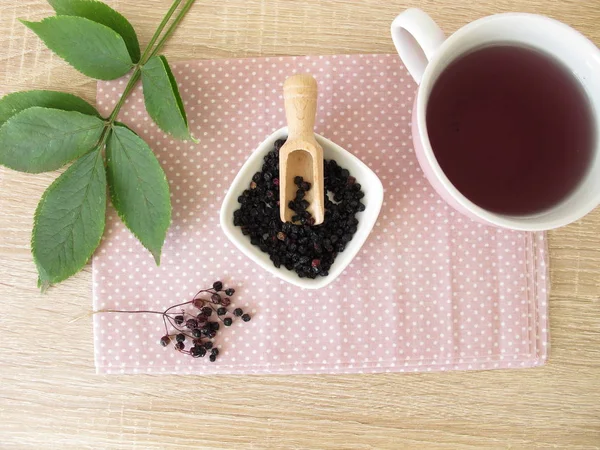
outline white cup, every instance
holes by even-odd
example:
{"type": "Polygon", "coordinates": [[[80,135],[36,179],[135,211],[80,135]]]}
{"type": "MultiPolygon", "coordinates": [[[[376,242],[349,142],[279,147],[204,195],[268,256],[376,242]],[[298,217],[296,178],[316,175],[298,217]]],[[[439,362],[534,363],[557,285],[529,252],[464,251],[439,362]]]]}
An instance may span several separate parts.
{"type": "Polygon", "coordinates": [[[600,145],[597,137],[600,126],[600,50],[579,32],[560,22],[543,16],[521,13],[498,14],[477,20],[463,27],[447,38],[434,21],[420,9],[408,9],[394,20],[391,27],[392,37],[397,50],[405,66],[419,86],[412,112],[412,132],[416,155],[425,174],[438,193],[453,207],[468,216],[484,223],[511,229],[534,231],[553,229],[578,220],[600,204],[600,145]],[[497,214],[481,208],[469,200],[454,187],[443,172],[436,159],[429,140],[426,122],[426,111],[429,97],[433,86],[439,76],[451,62],[472,49],[497,43],[521,45],[538,49],[563,63],[581,83],[591,106],[596,133],[596,140],[588,171],[574,191],[559,203],[542,212],[526,216],[497,214]]]}

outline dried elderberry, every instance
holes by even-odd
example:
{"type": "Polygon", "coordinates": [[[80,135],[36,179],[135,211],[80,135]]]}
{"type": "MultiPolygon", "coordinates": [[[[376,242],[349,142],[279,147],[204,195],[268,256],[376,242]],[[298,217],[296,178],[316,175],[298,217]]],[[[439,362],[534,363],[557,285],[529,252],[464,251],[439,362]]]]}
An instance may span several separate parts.
{"type": "Polygon", "coordinates": [[[214,346],[213,340],[217,335],[222,322],[227,328],[233,324],[233,318],[226,315],[231,314],[236,317],[241,317],[242,321],[247,322],[250,318],[249,314],[244,314],[240,308],[235,308],[232,313],[227,309],[231,302],[228,297],[235,294],[234,288],[224,289],[222,282],[218,281],[213,284],[212,288],[201,290],[189,301],[174,305],[161,312],[144,310],[135,311],[119,310],[102,310],[97,312],[133,314],[156,314],[162,316],[166,334],[160,338],[160,346],[167,347],[174,341],[173,349],[196,358],[204,357],[209,349],[211,350],[210,361],[214,363],[220,351],[214,346]],[[217,314],[212,316],[214,303],[219,303],[219,307],[215,310],[217,314]],[[224,291],[227,297],[221,298],[217,291],[224,291]],[[182,309],[178,312],[176,308],[193,308],[189,310],[182,309]],[[189,350],[186,349],[186,343],[189,339],[189,350]],[[211,316],[216,318],[212,321],[208,320],[211,316]]]}
{"type": "Polygon", "coordinates": [[[279,216],[279,189],[272,184],[275,179],[279,180],[279,151],[284,140],[279,140],[265,157],[261,172],[256,173],[253,179],[254,189],[246,190],[239,199],[240,207],[234,213],[234,225],[241,227],[242,233],[249,237],[251,243],[269,255],[273,265],[295,271],[301,278],[314,278],[327,275],[337,255],[344,250],[358,229],[358,219],[355,215],[366,209],[362,201],[364,195],[361,186],[351,174],[333,160],[324,160],[324,186],[327,193],[325,197],[325,214],[323,223],[315,227],[314,219],[308,211],[309,205],[304,195],[313,187],[299,175],[294,180],[297,189],[295,198],[288,205],[293,211],[292,223],[281,223],[279,216]],[[267,192],[273,192],[273,198],[267,196],[267,192]]]}

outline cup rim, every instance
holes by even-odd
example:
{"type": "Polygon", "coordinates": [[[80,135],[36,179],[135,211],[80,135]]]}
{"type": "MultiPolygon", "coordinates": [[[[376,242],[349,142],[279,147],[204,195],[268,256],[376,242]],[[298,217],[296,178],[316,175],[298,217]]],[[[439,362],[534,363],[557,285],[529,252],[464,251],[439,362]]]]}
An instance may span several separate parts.
{"type": "MultiPolygon", "coordinates": [[[[448,178],[441,168],[434,154],[427,131],[426,114],[427,101],[423,92],[430,92],[433,86],[432,73],[440,63],[440,56],[472,30],[493,21],[512,19],[532,19],[560,29],[560,31],[570,33],[593,51],[600,54],[600,50],[585,36],[573,28],[559,21],[542,15],[527,13],[501,13],[478,19],[462,27],[446,39],[426,66],[421,82],[418,88],[415,101],[417,128],[424,155],[435,177],[442,183],[443,187],[460,206],[481,220],[496,226],[521,231],[542,231],[561,227],[576,221],[589,213],[600,204],[600,192],[589,201],[575,207],[568,213],[557,219],[551,220],[544,220],[543,216],[564,201],[568,201],[569,196],[551,208],[532,215],[514,216],[498,214],[487,210],[479,206],[470,200],[459,191],[448,178]]],[[[600,145],[597,141],[596,146],[600,145]]]]}

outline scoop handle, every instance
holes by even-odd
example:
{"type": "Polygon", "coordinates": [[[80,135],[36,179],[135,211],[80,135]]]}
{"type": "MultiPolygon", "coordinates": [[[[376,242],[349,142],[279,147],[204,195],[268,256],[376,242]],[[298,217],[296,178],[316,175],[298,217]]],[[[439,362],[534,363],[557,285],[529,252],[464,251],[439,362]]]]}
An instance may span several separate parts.
{"type": "Polygon", "coordinates": [[[283,89],[284,93],[284,103],[288,127],[289,139],[303,139],[311,142],[315,141],[314,134],[314,129],[317,106],[317,93],[318,95],[317,83],[314,77],[309,74],[298,74],[290,77],[285,81],[283,89]]]}

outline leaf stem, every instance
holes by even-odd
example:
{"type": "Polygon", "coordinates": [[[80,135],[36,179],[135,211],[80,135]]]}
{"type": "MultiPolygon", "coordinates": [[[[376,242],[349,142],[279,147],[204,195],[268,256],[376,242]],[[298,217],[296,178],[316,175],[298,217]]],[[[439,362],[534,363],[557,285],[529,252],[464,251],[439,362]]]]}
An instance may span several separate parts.
{"type": "Polygon", "coordinates": [[[194,4],[195,0],[188,0],[184,6],[173,21],[163,36],[158,42],[158,43],[150,55],[150,57],[154,57],[170,37],[173,33],[185,15],[194,4]]]}
{"type": "Polygon", "coordinates": [[[137,66],[134,71],[125,88],[120,98],[112,112],[108,120],[107,129],[113,124],[116,119],[119,112],[125,101],[131,92],[134,88],[141,75],[141,70],[139,66],[137,66]]]}
{"type": "Polygon", "coordinates": [[[140,65],[146,64],[148,57],[151,53],[152,48],[156,42],[165,27],[177,8],[181,4],[182,0],[175,0],[171,7],[166,14],[153,35],[140,59],[140,65]]]}
{"type": "Polygon", "coordinates": [[[175,0],[159,25],[142,55],[139,62],[135,67],[133,72],[120,98],[108,119],[106,126],[105,131],[101,137],[99,145],[102,146],[108,135],[109,128],[111,128],[127,98],[135,86],[141,75],[141,68],[151,57],[155,55],[166,42],[196,0],[188,0],[182,9],[171,23],[165,33],[152,50],[152,47],[158,39],[161,33],[180,4],[183,0],[175,0]]]}

